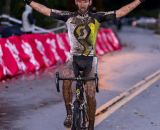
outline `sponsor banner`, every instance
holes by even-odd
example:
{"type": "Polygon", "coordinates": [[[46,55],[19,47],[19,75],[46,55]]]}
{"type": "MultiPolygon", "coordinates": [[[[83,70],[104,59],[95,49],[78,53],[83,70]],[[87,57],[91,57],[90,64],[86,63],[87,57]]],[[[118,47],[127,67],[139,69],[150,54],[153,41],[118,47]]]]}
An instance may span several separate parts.
{"type": "MultiPolygon", "coordinates": [[[[59,42],[58,40],[60,40],[60,38],[59,34],[55,34],[49,33],[50,34],[46,34],[44,35],[48,37],[47,41],[48,39],[47,43],[51,45],[53,52],[56,52],[53,54],[55,54],[57,61],[58,62],[63,63],[67,61],[67,53],[64,48],[66,48],[61,45],[62,43],[62,41],[59,42]]],[[[68,42],[67,44],[69,44],[68,42]]]]}
{"type": "MultiPolygon", "coordinates": [[[[24,73],[37,71],[37,70],[55,65],[58,63],[66,63],[70,55],[70,48],[71,48],[68,37],[67,33],[54,34],[52,33],[48,33],[46,34],[27,34],[19,36],[12,36],[8,38],[1,38],[0,41],[0,79],[4,79],[8,77],[12,77],[16,75],[24,73]]],[[[114,32],[110,29],[101,29],[98,34],[96,44],[96,51],[97,55],[102,55],[109,52],[114,51],[121,49],[121,46],[119,41],[117,37],[114,32]]]]}

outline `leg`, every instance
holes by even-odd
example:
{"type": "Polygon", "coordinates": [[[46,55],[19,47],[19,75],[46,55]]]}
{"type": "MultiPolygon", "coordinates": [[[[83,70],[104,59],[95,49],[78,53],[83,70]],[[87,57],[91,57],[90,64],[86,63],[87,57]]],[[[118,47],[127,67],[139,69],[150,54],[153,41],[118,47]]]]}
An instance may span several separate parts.
{"type": "Polygon", "coordinates": [[[94,81],[88,81],[86,84],[86,90],[85,88],[87,98],[88,108],[89,123],[89,125],[88,130],[94,130],[95,115],[96,109],[96,101],[95,96],[96,90],[94,81]]]}
{"type": "Polygon", "coordinates": [[[68,128],[70,128],[72,123],[72,110],[71,106],[72,100],[72,91],[71,86],[72,82],[67,80],[63,82],[63,94],[66,110],[67,114],[66,118],[64,122],[64,126],[68,128]]]}
{"type": "MultiPolygon", "coordinates": [[[[69,128],[70,128],[72,123],[72,110],[71,106],[72,100],[72,91],[71,84],[72,86],[72,81],[68,80],[64,80],[63,85],[63,96],[65,104],[67,115],[66,120],[65,118],[64,125],[69,128]]],[[[73,71],[70,67],[68,63],[62,70],[63,70],[62,75],[64,77],[69,77],[73,76],[73,71]]]]}
{"type": "Polygon", "coordinates": [[[66,109],[67,115],[72,115],[71,105],[72,101],[72,91],[71,86],[72,82],[67,80],[66,79],[63,83],[63,95],[66,109]]]}
{"type": "MultiPolygon", "coordinates": [[[[95,82],[93,81],[88,81],[86,84],[86,92],[88,107],[89,123],[89,125],[88,130],[94,130],[95,115],[96,109],[96,100],[95,96],[96,90],[95,82]]],[[[95,73],[97,73],[97,57],[94,57],[92,64],[88,64],[88,66],[85,71],[85,76],[88,77],[94,77],[95,73]]]]}

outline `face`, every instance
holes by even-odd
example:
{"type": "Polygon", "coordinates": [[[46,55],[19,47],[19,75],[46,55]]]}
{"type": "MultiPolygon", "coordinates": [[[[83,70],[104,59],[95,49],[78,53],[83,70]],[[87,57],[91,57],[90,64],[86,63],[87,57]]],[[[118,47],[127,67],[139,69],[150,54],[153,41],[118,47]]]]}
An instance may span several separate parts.
{"type": "Polygon", "coordinates": [[[75,0],[75,4],[77,5],[79,10],[83,13],[85,13],[88,9],[90,5],[91,7],[92,1],[91,0],[75,0]]]}

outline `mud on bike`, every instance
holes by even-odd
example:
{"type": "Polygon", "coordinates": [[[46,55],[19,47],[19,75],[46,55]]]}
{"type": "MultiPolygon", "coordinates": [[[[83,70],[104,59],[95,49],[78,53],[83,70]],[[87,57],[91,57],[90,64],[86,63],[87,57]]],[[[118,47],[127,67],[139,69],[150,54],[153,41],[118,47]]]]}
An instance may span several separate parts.
{"type": "Polygon", "coordinates": [[[84,89],[85,82],[88,81],[94,80],[95,82],[96,91],[98,94],[99,90],[98,85],[98,79],[99,81],[97,73],[95,73],[94,77],[84,77],[83,75],[83,71],[79,71],[79,76],[77,77],[70,77],[64,78],[60,77],[59,73],[57,71],[56,76],[56,83],[57,91],[60,92],[59,83],[60,80],[67,80],[76,81],[76,96],[74,102],[73,100],[72,109],[72,123],[71,130],[87,130],[88,126],[89,119],[87,111],[87,102],[86,95],[84,89]]]}

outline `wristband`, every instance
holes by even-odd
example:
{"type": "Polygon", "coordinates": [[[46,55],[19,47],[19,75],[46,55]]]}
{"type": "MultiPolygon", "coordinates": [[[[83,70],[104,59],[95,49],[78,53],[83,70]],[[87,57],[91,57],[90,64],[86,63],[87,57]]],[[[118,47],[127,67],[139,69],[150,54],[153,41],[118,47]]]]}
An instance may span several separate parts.
{"type": "Polygon", "coordinates": [[[30,3],[34,0],[24,0],[28,6],[29,4],[30,6],[30,3]]]}

